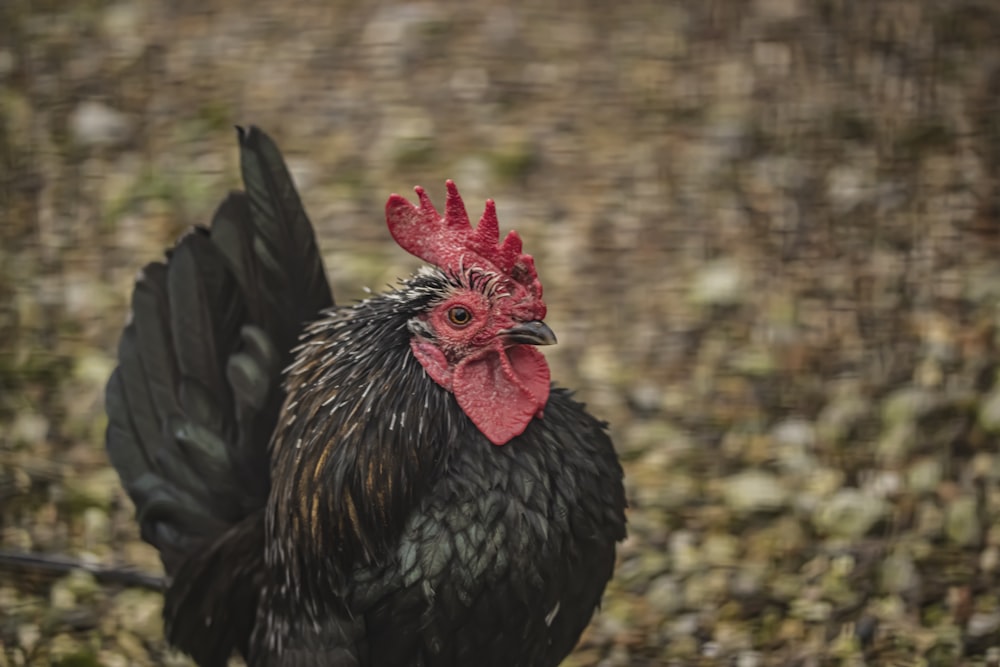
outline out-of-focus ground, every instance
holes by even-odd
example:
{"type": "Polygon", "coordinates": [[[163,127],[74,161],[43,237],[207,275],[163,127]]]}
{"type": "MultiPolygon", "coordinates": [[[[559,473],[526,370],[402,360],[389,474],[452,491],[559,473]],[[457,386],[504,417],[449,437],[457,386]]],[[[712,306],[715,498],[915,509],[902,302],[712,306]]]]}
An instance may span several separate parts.
{"type": "MultiPolygon", "coordinates": [[[[191,224],[205,222],[228,189],[238,186],[233,124],[260,124],[282,144],[317,230],[338,299],[346,301],[408,273],[416,263],[389,240],[381,212],[387,194],[421,183],[440,201],[445,177],[457,180],[469,205],[493,196],[504,228],[517,227],[535,256],[560,345],[546,350],[556,376],[610,422],[628,474],[631,531],[603,608],[568,665],[996,665],[1000,659],[1000,387],[997,383],[1000,272],[1000,6],[992,0],[733,0],[561,3],[438,1],[403,3],[123,0],[5,0],[0,6],[0,546],[158,570],[156,554],[138,539],[131,510],[104,456],[102,399],[134,274],[191,224]]],[[[164,647],[156,592],[100,584],[82,571],[58,578],[0,572],[0,666],[185,665],[164,647]]]]}

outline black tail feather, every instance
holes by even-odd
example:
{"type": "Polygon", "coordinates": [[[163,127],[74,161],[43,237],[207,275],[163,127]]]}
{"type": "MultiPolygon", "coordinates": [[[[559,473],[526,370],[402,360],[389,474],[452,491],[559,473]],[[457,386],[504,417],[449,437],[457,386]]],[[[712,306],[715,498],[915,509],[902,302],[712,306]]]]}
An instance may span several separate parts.
{"type": "Polygon", "coordinates": [[[201,667],[225,667],[234,649],[246,657],[256,615],[257,596],[265,584],[263,562],[264,549],[263,532],[258,528],[263,517],[251,515],[220,538],[184,561],[165,597],[164,610],[167,638],[172,644],[184,648],[201,667]],[[205,641],[210,635],[213,641],[205,641]]]}
{"type": "Polygon", "coordinates": [[[247,265],[246,278],[254,277],[261,288],[249,302],[253,320],[262,325],[289,362],[291,348],[297,340],[303,323],[315,319],[318,312],[334,304],[316,244],[313,230],[278,148],[267,135],[252,127],[246,131],[240,129],[241,165],[246,194],[234,201],[232,196],[221,206],[213,223],[213,237],[217,237],[219,247],[234,266],[247,265]],[[245,220],[247,211],[257,233],[253,244],[228,242],[234,234],[233,223],[245,220]]]}
{"type": "Polygon", "coordinates": [[[171,326],[180,379],[179,396],[182,411],[195,422],[217,430],[224,436],[232,410],[231,392],[225,381],[224,369],[226,360],[239,342],[239,329],[246,319],[243,296],[239,292],[239,286],[215,246],[209,239],[207,230],[197,229],[179,242],[171,255],[167,277],[167,293],[172,308],[171,326]]]}
{"type": "Polygon", "coordinates": [[[312,229],[278,149],[265,134],[254,128],[238,131],[245,191],[230,194],[217,209],[210,229],[199,228],[186,235],[168,255],[167,262],[147,265],[136,282],[132,304],[132,315],[119,344],[119,365],[107,385],[106,404],[109,419],[106,440],[109,457],[135,504],[143,538],[158,548],[172,583],[165,612],[173,641],[203,664],[219,664],[233,647],[243,649],[253,620],[258,584],[245,591],[262,554],[245,551],[262,543],[261,511],[270,488],[267,447],[284,398],[280,377],[304,324],[333,304],[312,229]],[[230,624],[212,647],[191,629],[202,623],[220,623],[230,624]]]}

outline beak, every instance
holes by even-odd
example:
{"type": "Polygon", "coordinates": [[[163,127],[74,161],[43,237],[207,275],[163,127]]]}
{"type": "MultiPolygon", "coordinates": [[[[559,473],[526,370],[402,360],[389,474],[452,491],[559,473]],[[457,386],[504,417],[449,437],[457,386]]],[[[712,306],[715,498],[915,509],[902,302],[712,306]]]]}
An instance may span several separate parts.
{"type": "Polygon", "coordinates": [[[543,321],[537,320],[519,324],[513,327],[501,331],[500,334],[507,340],[515,343],[537,345],[551,345],[556,343],[557,339],[554,333],[543,321]]]}

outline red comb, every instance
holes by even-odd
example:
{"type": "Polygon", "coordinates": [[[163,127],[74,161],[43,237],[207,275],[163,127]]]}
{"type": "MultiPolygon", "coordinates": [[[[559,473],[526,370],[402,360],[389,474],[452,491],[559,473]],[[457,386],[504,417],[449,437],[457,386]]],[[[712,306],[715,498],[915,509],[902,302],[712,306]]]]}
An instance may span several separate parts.
{"type": "Polygon", "coordinates": [[[485,210],[477,226],[473,229],[461,197],[453,181],[448,180],[445,214],[442,218],[421,186],[414,187],[420,203],[417,207],[398,194],[391,194],[386,205],[386,219],[391,234],[398,244],[410,253],[440,268],[458,270],[463,266],[473,266],[473,262],[463,258],[471,253],[479,260],[491,264],[504,274],[527,286],[540,296],[541,288],[531,255],[523,254],[521,238],[512,230],[500,244],[499,239],[499,225],[493,200],[486,200],[485,210]]]}

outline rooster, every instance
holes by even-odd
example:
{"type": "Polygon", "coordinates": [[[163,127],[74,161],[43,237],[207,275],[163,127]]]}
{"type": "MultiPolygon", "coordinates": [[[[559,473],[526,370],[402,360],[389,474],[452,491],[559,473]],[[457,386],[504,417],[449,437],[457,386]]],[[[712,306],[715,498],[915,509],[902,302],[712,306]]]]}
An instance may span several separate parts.
{"type": "Polygon", "coordinates": [[[216,210],[210,229],[197,227],[180,240],[164,262],[147,265],[136,280],[131,316],[119,342],[118,365],[107,384],[107,452],[136,508],[142,537],[159,551],[168,578],[164,607],[166,638],[203,667],[222,666],[239,653],[251,667],[330,665],[364,667],[490,665],[542,667],[556,665],[571,651],[595,610],[613,570],[616,546],[625,536],[623,473],[605,427],[565,390],[550,385],[549,367],[537,346],[555,343],[534,263],[513,231],[501,242],[493,201],[473,229],[457,189],[449,180],[444,215],[438,214],[425,191],[417,187],[418,205],[392,194],[385,208],[389,231],[399,245],[429,264],[388,292],[348,306],[335,306],[309,222],[279,151],[267,135],[253,127],[238,131],[244,191],[231,193],[216,210]]]}

